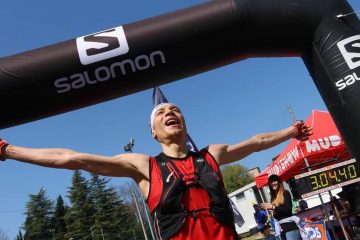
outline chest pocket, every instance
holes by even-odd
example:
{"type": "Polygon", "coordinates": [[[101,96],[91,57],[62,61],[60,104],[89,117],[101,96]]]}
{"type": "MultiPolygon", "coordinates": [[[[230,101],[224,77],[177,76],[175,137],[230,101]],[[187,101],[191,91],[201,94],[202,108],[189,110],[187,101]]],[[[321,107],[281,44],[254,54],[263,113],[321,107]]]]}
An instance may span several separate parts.
{"type": "Polygon", "coordinates": [[[220,173],[215,172],[204,158],[200,152],[197,152],[194,157],[194,162],[195,166],[199,171],[200,181],[199,179],[199,184],[202,188],[206,190],[210,198],[210,211],[218,221],[229,226],[233,226],[233,214],[227,194],[224,187],[223,182],[220,176],[220,173]]]}
{"type": "Polygon", "coordinates": [[[171,160],[164,155],[160,154],[160,155],[156,157],[158,164],[160,168],[163,182],[163,190],[161,198],[159,203],[157,207],[163,214],[173,214],[177,212],[183,212],[181,205],[182,196],[186,188],[186,185],[182,179],[182,175],[171,160]]]}

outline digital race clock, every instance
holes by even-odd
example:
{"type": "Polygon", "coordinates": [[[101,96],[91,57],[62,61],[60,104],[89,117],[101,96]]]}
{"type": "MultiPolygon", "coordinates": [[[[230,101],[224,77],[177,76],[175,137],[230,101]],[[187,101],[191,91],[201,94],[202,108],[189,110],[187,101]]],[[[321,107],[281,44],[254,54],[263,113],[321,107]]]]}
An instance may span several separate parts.
{"type": "Polygon", "coordinates": [[[311,171],[301,174],[295,176],[296,191],[304,198],[307,197],[324,192],[360,181],[360,176],[358,162],[354,159],[350,159],[350,160],[335,164],[315,170],[311,171]]]}

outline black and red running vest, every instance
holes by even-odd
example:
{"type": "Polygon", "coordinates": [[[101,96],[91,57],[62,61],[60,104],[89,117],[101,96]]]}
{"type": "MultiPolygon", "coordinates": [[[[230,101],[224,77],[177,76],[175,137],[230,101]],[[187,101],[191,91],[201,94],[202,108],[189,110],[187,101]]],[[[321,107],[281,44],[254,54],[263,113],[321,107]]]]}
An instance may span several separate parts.
{"type": "MultiPolygon", "coordinates": [[[[162,192],[157,193],[160,197],[157,202],[151,202],[147,198],[150,211],[153,218],[154,227],[158,238],[163,240],[167,240],[179,232],[187,217],[192,217],[196,218],[196,214],[201,211],[208,210],[219,223],[227,225],[235,231],[234,218],[231,206],[225,190],[220,172],[216,171],[210,166],[208,161],[201,152],[189,152],[188,156],[192,156],[195,172],[196,173],[182,174],[176,166],[171,158],[162,153],[155,157],[156,164],[150,164],[150,176],[154,176],[152,171],[159,171],[162,179],[150,179],[150,184],[158,187],[159,184],[162,184],[162,192]],[[211,205],[207,208],[197,209],[190,211],[186,211],[182,203],[182,198],[185,191],[190,188],[201,188],[205,190],[209,196],[211,205]]],[[[150,186],[149,197],[152,193],[151,190],[156,188],[150,186]]]]}

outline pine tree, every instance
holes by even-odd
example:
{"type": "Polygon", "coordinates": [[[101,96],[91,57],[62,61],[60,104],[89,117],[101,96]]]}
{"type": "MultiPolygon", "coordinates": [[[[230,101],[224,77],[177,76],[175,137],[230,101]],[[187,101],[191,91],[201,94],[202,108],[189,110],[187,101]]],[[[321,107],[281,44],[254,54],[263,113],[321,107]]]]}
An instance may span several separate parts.
{"type": "Polygon", "coordinates": [[[45,194],[46,194],[45,189],[41,188],[38,194],[33,195],[31,194],[29,195],[30,199],[26,205],[26,216],[25,225],[25,233],[24,238],[27,240],[45,240],[50,239],[51,235],[49,231],[51,222],[51,218],[53,202],[47,198],[45,194]]]}
{"type": "Polygon", "coordinates": [[[65,235],[67,232],[67,230],[65,220],[66,208],[64,204],[64,202],[60,194],[57,198],[54,212],[52,220],[52,228],[54,232],[55,238],[57,240],[61,240],[65,239],[65,235]]]}
{"type": "Polygon", "coordinates": [[[16,235],[16,240],[24,240],[23,236],[21,231],[19,230],[17,237],[16,235]]]}
{"type": "Polygon", "coordinates": [[[69,187],[68,196],[71,206],[66,213],[66,217],[65,219],[67,227],[67,234],[65,235],[65,239],[72,239],[70,238],[79,239],[91,239],[91,228],[94,224],[93,216],[95,212],[93,205],[90,198],[90,193],[89,184],[87,180],[82,176],[80,171],[74,171],[72,179],[72,185],[73,186],[69,187]]]}
{"type": "Polygon", "coordinates": [[[91,195],[96,211],[94,217],[95,223],[92,227],[92,236],[94,240],[101,239],[103,237],[108,240],[114,240],[129,239],[131,233],[128,228],[130,223],[129,212],[126,207],[121,200],[114,188],[107,186],[110,180],[111,179],[106,178],[102,178],[92,173],[91,182],[91,195]]]}

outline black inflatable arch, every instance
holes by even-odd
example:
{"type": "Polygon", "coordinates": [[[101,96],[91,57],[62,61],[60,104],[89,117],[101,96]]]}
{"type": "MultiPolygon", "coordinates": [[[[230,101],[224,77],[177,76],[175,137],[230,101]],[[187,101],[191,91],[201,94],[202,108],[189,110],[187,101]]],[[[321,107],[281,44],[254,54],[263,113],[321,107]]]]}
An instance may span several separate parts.
{"type": "Polygon", "coordinates": [[[297,56],[302,57],[318,89],[346,142],[353,156],[360,156],[360,23],[355,14],[345,15],[354,11],[345,0],[218,0],[201,4],[196,6],[96,33],[42,48],[0,59],[0,85],[1,107],[0,128],[5,128],[32,121],[119,97],[186,77],[250,57],[285,56],[297,56]]]}

